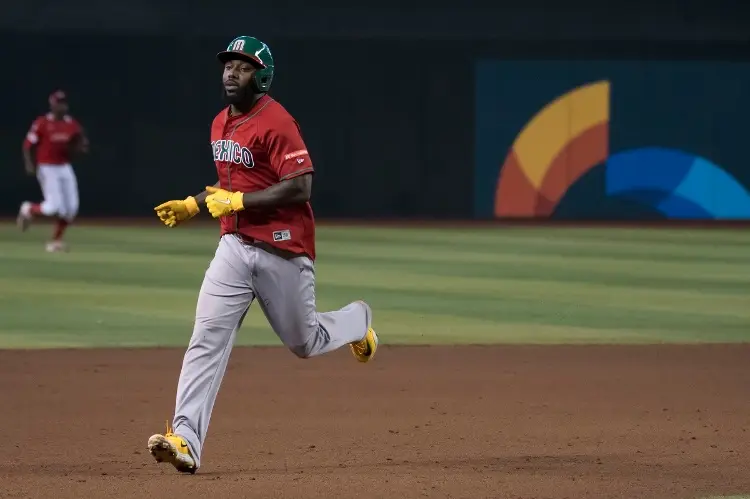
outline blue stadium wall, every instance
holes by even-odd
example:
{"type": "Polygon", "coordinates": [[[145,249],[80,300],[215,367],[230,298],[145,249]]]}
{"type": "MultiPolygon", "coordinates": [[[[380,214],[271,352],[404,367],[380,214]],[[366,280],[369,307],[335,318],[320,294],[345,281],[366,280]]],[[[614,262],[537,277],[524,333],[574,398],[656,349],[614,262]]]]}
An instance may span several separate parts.
{"type": "Polygon", "coordinates": [[[474,215],[483,218],[630,219],[664,219],[723,220],[750,219],[750,166],[747,150],[747,122],[750,109],[750,64],[742,61],[685,61],[655,60],[633,61],[508,61],[488,59],[476,63],[475,128],[475,180],[474,215]]]}

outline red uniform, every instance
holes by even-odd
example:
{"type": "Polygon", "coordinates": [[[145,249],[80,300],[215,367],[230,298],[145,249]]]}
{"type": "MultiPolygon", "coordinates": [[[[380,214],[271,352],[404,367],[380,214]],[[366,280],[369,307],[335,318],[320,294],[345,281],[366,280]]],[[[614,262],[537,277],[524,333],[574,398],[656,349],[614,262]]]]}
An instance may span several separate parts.
{"type": "Polygon", "coordinates": [[[65,165],[70,163],[72,142],[82,133],[82,128],[78,122],[70,116],[66,115],[63,119],[57,121],[51,113],[36,118],[30,128],[23,143],[24,148],[28,149],[33,145],[37,145],[36,158],[37,165],[65,165]]]}
{"type": "MultiPolygon", "coordinates": [[[[300,133],[299,125],[283,106],[266,94],[255,105],[247,114],[229,117],[229,108],[224,109],[215,117],[211,129],[211,146],[221,188],[231,191],[251,192],[265,189],[282,181],[315,171],[311,159],[300,133]]],[[[315,260],[315,224],[310,202],[268,209],[245,209],[232,216],[221,218],[221,234],[239,233],[248,238],[264,242],[292,253],[308,255],[311,259],[315,260]]]]}

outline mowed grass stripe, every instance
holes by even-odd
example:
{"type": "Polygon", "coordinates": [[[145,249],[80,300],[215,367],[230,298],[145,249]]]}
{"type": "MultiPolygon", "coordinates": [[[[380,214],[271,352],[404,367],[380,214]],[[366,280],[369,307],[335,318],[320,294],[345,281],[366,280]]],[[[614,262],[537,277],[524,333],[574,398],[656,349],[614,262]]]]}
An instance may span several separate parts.
{"type": "MultiPolygon", "coordinates": [[[[419,274],[404,269],[338,264],[319,271],[318,285],[333,284],[348,286],[355,281],[365,288],[415,293],[440,294],[454,298],[459,295],[500,300],[518,299],[541,303],[580,304],[622,308],[671,311],[717,315],[726,315],[750,318],[747,294],[719,292],[706,293],[705,288],[693,289],[682,286],[672,289],[656,289],[639,285],[628,279],[617,282],[575,282],[538,278],[497,278],[451,276],[428,274],[426,270],[419,274]]],[[[57,262],[43,262],[31,267],[13,266],[7,268],[3,280],[15,276],[24,278],[24,286],[33,293],[45,293],[46,288],[56,290],[43,280],[53,278],[60,284],[65,283],[56,293],[89,294],[84,285],[116,283],[116,289],[134,285],[136,293],[143,293],[143,288],[162,288],[166,282],[172,287],[190,286],[190,294],[195,295],[203,273],[197,265],[175,267],[152,265],[145,272],[142,265],[111,262],[94,266],[84,261],[66,262],[64,267],[57,262]],[[29,287],[30,279],[41,278],[41,282],[29,287]]]]}
{"type": "MultiPolygon", "coordinates": [[[[666,290],[686,288],[744,294],[750,293],[750,271],[738,271],[737,266],[729,264],[703,264],[696,270],[696,265],[674,264],[642,265],[627,261],[578,258],[565,259],[518,255],[490,255],[482,261],[476,261],[478,255],[432,254],[425,256],[407,252],[378,253],[367,250],[358,252],[353,248],[346,250],[338,248],[318,263],[319,275],[323,276],[329,266],[338,267],[355,265],[423,275],[513,280],[549,280],[572,283],[605,284],[609,286],[632,286],[666,290]]],[[[107,282],[113,279],[145,281],[149,284],[171,279],[175,276],[201,277],[210,260],[210,255],[202,254],[198,256],[104,252],[65,255],[66,274],[76,267],[76,279],[91,282],[107,282]],[[150,266],[147,274],[142,272],[143,266],[150,266]]],[[[52,260],[46,255],[18,252],[4,257],[8,262],[16,260],[20,265],[7,267],[6,276],[41,277],[57,273],[60,260],[52,260]],[[30,259],[38,263],[30,267],[21,263],[30,259]]]]}
{"type": "Polygon", "coordinates": [[[665,265],[661,264],[647,265],[619,260],[597,261],[582,258],[559,261],[555,258],[551,258],[505,255],[493,255],[494,263],[478,262],[471,258],[451,256],[442,259],[434,254],[427,258],[411,253],[379,254],[348,252],[341,250],[335,256],[330,254],[319,262],[319,268],[324,268],[335,258],[335,266],[348,265],[383,268],[407,272],[450,277],[455,276],[477,277],[491,279],[523,278],[531,280],[555,280],[567,282],[581,282],[651,286],[668,289],[694,286],[698,289],[711,288],[721,291],[747,293],[750,289],[750,275],[738,270],[736,265],[703,263],[697,272],[694,265],[680,264],[665,265]]]}
{"type": "Polygon", "coordinates": [[[375,243],[379,242],[409,244],[418,244],[426,247],[433,245],[465,245],[477,247],[494,247],[501,242],[513,245],[543,248],[547,246],[570,246],[597,249],[605,246],[615,249],[619,247],[636,250],[645,247],[666,248],[675,247],[690,252],[702,251],[708,246],[711,250],[730,251],[738,251],[750,244],[750,234],[742,230],[613,229],[601,228],[590,229],[568,228],[518,228],[497,226],[465,229],[360,228],[342,227],[328,227],[320,231],[319,241],[328,241],[342,243],[352,240],[352,233],[356,233],[356,240],[365,243],[375,243]]]}
{"type": "MultiPolygon", "coordinates": [[[[342,258],[355,258],[360,260],[375,261],[420,263],[431,262],[442,264],[511,264],[515,266],[541,266],[552,269],[578,267],[582,270],[626,272],[641,275],[657,272],[670,275],[685,274],[687,270],[701,277],[717,277],[733,280],[750,282],[750,257],[743,255],[744,266],[738,266],[735,259],[716,261],[697,256],[686,261],[657,262],[647,265],[637,259],[614,257],[610,254],[589,256],[579,250],[572,255],[562,255],[554,251],[548,253],[530,253],[526,251],[511,251],[505,247],[496,248],[493,252],[479,251],[473,248],[424,249],[395,244],[384,247],[348,243],[335,245],[322,243],[318,245],[321,252],[318,264],[332,262],[342,258]]],[[[134,245],[123,248],[122,244],[104,248],[101,243],[87,245],[84,252],[73,253],[65,256],[65,261],[80,261],[89,263],[110,262],[154,263],[160,261],[171,264],[192,262],[194,258],[204,262],[209,262],[215,248],[202,241],[199,245],[191,246],[181,245],[180,251],[154,252],[153,244],[144,249],[134,245]]],[[[5,259],[50,261],[48,255],[27,251],[27,246],[16,243],[15,249],[5,244],[0,256],[5,259]]]]}
{"type": "MultiPolygon", "coordinates": [[[[615,267],[637,271],[642,267],[663,268],[667,270],[689,267],[699,272],[712,271],[727,276],[750,263],[748,256],[739,254],[725,257],[716,255],[704,257],[694,255],[681,257],[675,253],[658,258],[650,256],[646,252],[641,256],[629,252],[605,251],[594,253],[584,250],[569,249],[565,252],[554,247],[541,251],[535,251],[525,248],[511,248],[507,246],[489,251],[479,251],[475,248],[450,247],[446,248],[435,247],[427,250],[419,246],[388,245],[384,246],[369,245],[365,247],[358,245],[331,245],[323,243],[318,245],[322,253],[319,262],[354,254],[377,260],[407,260],[460,262],[465,261],[488,264],[511,263],[518,265],[543,265],[559,267],[577,265],[585,265],[589,270],[605,269],[615,267]]],[[[742,277],[749,276],[746,271],[742,277]]]]}
{"type": "Polygon", "coordinates": [[[750,318],[750,308],[747,301],[748,297],[730,293],[705,293],[700,290],[673,289],[669,291],[622,285],[617,287],[596,283],[572,283],[547,280],[499,279],[495,280],[465,277],[449,277],[429,275],[414,276],[404,272],[382,269],[364,269],[358,266],[336,265],[320,280],[324,283],[332,283],[349,286],[353,281],[366,288],[417,293],[442,294],[450,297],[465,296],[501,299],[521,299],[539,303],[579,304],[634,308],[649,310],[688,311],[709,315],[726,314],[750,318]]]}
{"type": "MultiPolygon", "coordinates": [[[[579,240],[557,238],[527,237],[517,239],[508,234],[498,234],[492,237],[478,240],[456,238],[436,241],[397,237],[383,238],[368,237],[366,243],[371,252],[375,253],[383,251],[391,252],[397,248],[402,251],[411,252],[417,251],[431,253],[460,252],[461,254],[487,256],[502,254],[509,256],[529,256],[588,259],[593,258],[614,260],[623,259],[639,264],[646,262],[680,262],[691,263],[695,261],[725,263],[748,263],[749,259],[745,245],[732,246],[723,244],[721,240],[711,241],[710,248],[692,243],[660,243],[637,241],[611,241],[601,240],[584,243],[579,240]]],[[[319,246],[327,251],[335,251],[337,247],[343,251],[352,245],[362,246],[365,241],[357,240],[353,243],[350,235],[339,238],[320,237],[319,246]]]]}
{"type": "MultiPolygon", "coordinates": [[[[447,277],[463,276],[496,279],[552,280],[575,283],[600,283],[612,286],[622,285],[664,289],[689,288],[744,294],[750,290],[750,265],[745,273],[732,264],[703,264],[663,263],[647,265],[630,260],[589,258],[584,257],[564,258],[557,256],[524,255],[501,253],[493,254],[448,252],[424,254],[395,247],[385,251],[374,251],[370,248],[337,247],[324,250],[326,256],[317,265],[322,276],[330,263],[352,264],[447,277]]],[[[101,281],[115,278],[144,280],[139,269],[146,264],[164,263],[162,267],[153,267],[147,278],[148,282],[163,280],[165,273],[201,277],[211,257],[204,249],[198,249],[195,255],[177,255],[112,252],[90,253],[78,253],[65,256],[66,265],[80,264],[77,274],[82,280],[101,281]]],[[[57,261],[49,259],[48,255],[18,251],[4,256],[8,260],[34,260],[40,262],[30,270],[22,264],[9,269],[12,275],[48,275],[55,272],[57,261]]]]}
{"type": "MultiPolygon", "coordinates": [[[[374,228],[368,227],[324,227],[318,227],[318,242],[371,244],[375,243],[411,245],[415,244],[428,249],[434,244],[454,246],[499,249],[500,243],[527,248],[563,247],[570,246],[579,249],[596,251],[604,247],[614,252],[619,246],[631,252],[648,251],[678,253],[709,257],[713,255],[744,255],[744,250],[750,243],[750,232],[739,230],[617,229],[537,228],[522,228],[494,227],[459,229],[374,228]]],[[[144,227],[76,227],[76,238],[89,244],[110,242],[124,245],[155,244],[161,239],[172,243],[176,250],[185,243],[195,246],[213,247],[218,239],[218,228],[203,226],[187,226],[170,229],[149,224],[144,227]]],[[[0,240],[5,239],[9,242],[18,240],[12,233],[14,229],[6,225],[0,229],[0,240]]],[[[38,236],[45,236],[49,227],[35,227],[38,236]]]]}
{"type": "MultiPolygon", "coordinates": [[[[653,337],[654,343],[667,340],[676,332],[685,331],[702,335],[709,341],[721,332],[737,341],[747,338],[747,318],[721,315],[709,316],[700,314],[690,315],[680,312],[631,309],[618,306],[598,306],[574,303],[564,304],[510,298],[502,300],[466,295],[449,295],[437,293],[395,293],[389,290],[373,288],[363,291],[371,302],[380,304],[375,313],[385,310],[386,315],[396,310],[421,314],[426,325],[438,325],[439,321],[432,319],[436,313],[447,313],[462,323],[468,319],[479,318],[496,322],[498,326],[509,323],[545,326],[556,325],[590,327],[602,329],[622,329],[662,331],[663,337],[653,337]]],[[[341,287],[321,286],[320,293],[329,296],[349,296],[354,287],[341,287]]],[[[471,325],[466,323],[466,329],[471,325]]]]}
{"type": "MultiPolygon", "coordinates": [[[[385,343],[632,343],[718,341],[748,341],[750,320],[748,289],[750,266],[740,243],[750,241],[748,235],[717,231],[680,231],[576,229],[404,229],[319,227],[318,304],[320,311],[338,308],[357,298],[366,298],[375,310],[376,324],[385,343]]],[[[63,346],[152,345],[185,345],[190,334],[200,282],[217,246],[218,229],[202,227],[170,229],[150,226],[146,228],[77,227],[70,233],[74,253],[52,256],[42,251],[46,226],[21,235],[9,227],[0,228],[0,312],[5,320],[0,329],[0,347],[20,347],[27,336],[29,345],[63,346]]],[[[249,314],[238,339],[238,344],[279,344],[257,305],[249,314]]]]}
{"type": "MultiPolygon", "coordinates": [[[[361,293],[387,310],[408,310],[417,312],[427,324],[443,324],[444,319],[438,320],[434,315],[443,312],[461,327],[472,328],[471,319],[480,318],[492,321],[496,324],[529,322],[540,326],[557,324],[601,328],[649,328],[656,324],[665,331],[683,330],[700,332],[704,330],[705,313],[715,314],[713,325],[733,331],[742,330],[747,318],[724,315],[707,308],[690,313],[695,316],[688,322],[682,309],[672,310],[657,307],[650,303],[646,306],[630,305],[614,301],[608,305],[590,304],[566,295],[559,296],[557,302],[534,295],[521,299],[510,289],[506,296],[493,297],[486,294],[445,292],[425,290],[393,292],[393,286],[352,286],[349,279],[343,279],[340,284],[325,278],[319,285],[319,306],[325,311],[345,305],[356,293],[361,293]]],[[[100,310],[114,310],[155,320],[160,318],[182,320],[186,324],[192,321],[197,290],[192,288],[143,287],[139,285],[68,284],[62,285],[53,281],[28,280],[15,287],[12,295],[2,297],[4,302],[23,315],[24,305],[35,299],[39,302],[63,305],[79,311],[82,316],[89,316],[94,305],[100,310]]],[[[403,328],[391,331],[396,334],[402,334],[403,328]]],[[[0,288],[5,287],[7,281],[1,280],[0,288]]],[[[5,317],[14,317],[13,312],[5,317]]]]}

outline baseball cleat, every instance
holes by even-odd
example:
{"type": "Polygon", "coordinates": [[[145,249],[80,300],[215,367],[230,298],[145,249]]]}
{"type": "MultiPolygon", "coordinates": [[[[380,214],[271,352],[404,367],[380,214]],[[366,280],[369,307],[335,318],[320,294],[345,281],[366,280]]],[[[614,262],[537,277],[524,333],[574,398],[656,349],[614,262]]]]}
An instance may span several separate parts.
{"type": "Polygon", "coordinates": [[[355,358],[360,362],[367,362],[373,358],[378,346],[378,336],[372,328],[368,328],[367,332],[363,340],[349,344],[355,358]]]}
{"type": "Polygon", "coordinates": [[[31,203],[27,201],[21,204],[17,217],[16,221],[17,225],[22,232],[25,232],[28,228],[31,222],[31,203]]]}
{"type": "Polygon", "coordinates": [[[166,462],[173,465],[178,472],[194,474],[197,468],[186,441],[181,437],[173,433],[167,421],[167,429],[165,434],[157,434],[153,435],[149,438],[147,447],[149,451],[158,463],[166,462]]]}
{"type": "Polygon", "coordinates": [[[65,252],[69,250],[65,242],[61,241],[51,241],[46,244],[45,248],[47,252],[65,252]]]}
{"type": "Polygon", "coordinates": [[[363,339],[349,344],[353,355],[360,362],[367,362],[373,358],[378,347],[378,337],[371,325],[371,311],[369,306],[364,301],[359,301],[365,306],[368,326],[367,331],[363,339]]]}

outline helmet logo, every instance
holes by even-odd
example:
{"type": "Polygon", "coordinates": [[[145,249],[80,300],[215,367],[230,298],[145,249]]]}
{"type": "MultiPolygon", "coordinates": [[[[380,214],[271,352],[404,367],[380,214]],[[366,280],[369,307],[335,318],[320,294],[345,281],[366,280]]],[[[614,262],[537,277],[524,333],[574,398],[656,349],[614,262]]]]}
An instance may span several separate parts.
{"type": "Polygon", "coordinates": [[[270,55],[270,51],[265,43],[261,42],[262,44],[261,48],[257,51],[255,53],[256,57],[258,57],[258,59],[262,61],[262,59],[260,56],[260,54],[264,51],[268,52],[270,55]]]}
{"type": "Polygon", "coordinates": [[[243,51],[244,49],[245,44],[245,40],[243,39],[236,39],[230,46],[230,50],[235,51],[243,51]]]}

